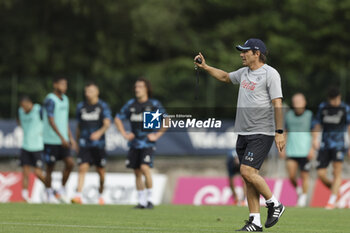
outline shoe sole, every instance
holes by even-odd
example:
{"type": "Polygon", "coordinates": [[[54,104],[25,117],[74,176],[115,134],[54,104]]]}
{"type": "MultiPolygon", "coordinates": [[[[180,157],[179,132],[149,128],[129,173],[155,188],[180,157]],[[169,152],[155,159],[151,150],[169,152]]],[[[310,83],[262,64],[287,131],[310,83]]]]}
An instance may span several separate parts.
{"type": "Polygon", "coordinates": [[[285,210],[285,206],[283,206],[283,208],[278,218],[273,222],[269,225],[266,225],[265,223],[265,227],[268,228],[272,227],[273,226],[278,222],[280,217],[281,217],[285,210]]]}
{"type": "MultiPolygon", "coordinates": [[[[238,230],[234,230],[237,232],[247,232],[249,231],[238,230]]],[[[262,230],[260,231],[253,231],[256,232],[264,232],[262,230]]]]}
{"type": "MultiPolygon", "coordinates": [[[[247,232],[249,231],[238,229],[236,230],[234,231],[236,232],[247,232]]],[[[261,230],[252,231],[255,232],[263,232],[262,228],[261,230]]]]}

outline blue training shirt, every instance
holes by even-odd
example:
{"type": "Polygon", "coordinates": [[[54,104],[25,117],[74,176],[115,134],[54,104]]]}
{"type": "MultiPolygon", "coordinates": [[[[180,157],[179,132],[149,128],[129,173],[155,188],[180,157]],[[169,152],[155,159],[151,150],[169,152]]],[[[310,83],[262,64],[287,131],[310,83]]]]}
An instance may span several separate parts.
{"type": "Polygon", "coordinates": [[[121,109],[119,113],[115,116],[121,120],[129,120],[131,124],[131,131],[134,133],[135,137],[132,141],[128,142],[130,147],[136,149],[140,149],[147,148],[155,146],[155,142],[149,141],[146,135],[153,131],[146,131],[142,130],[143,124],[143,112],[154,111],[158,109],[160,113],[164,114],[165,111],[162,105],[158,100],[154,99],[148,99],[145,103],[140,103],[134,98],[126,103],[121,109]]]}
{"type": "Polygon", "coordinates": [[[321,149],[334,149],[341,150],[345,149],[345,141],[344,134],[347,130],[347,128],[350,123],[350,107],[343,102],[337,107],[332,106],[327,102],[322,102],[319,106],[318,111],[316,117],[316,122],[322,126],[323,130],[322,138],[321,149]]]}
{"type": "Polygon", "coordinates": [[[99,100],[97,104],[93,105],[88,104],[86,101],[81,102],[77,105],[76,116],[79,125],[80,133],[80,138],[78,139],[80,147],[92,147],[105,148],[105,135],[102,135],[99,140],[91,140],[90,135],[97,130],[101,128],[103,124],[103,120],[107,118],[110,119],[112,118],[110,109],[107,103],[101,100],[99,100]]]}

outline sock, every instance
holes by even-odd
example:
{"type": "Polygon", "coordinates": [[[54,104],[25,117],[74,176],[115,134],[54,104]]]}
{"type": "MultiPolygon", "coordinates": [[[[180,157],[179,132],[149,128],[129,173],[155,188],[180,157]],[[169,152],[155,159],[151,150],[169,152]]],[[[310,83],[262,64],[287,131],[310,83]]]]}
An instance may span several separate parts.
{"type": "Polygon", "coordinates": [[[266,200],[266,203],[274,203],[274,205],[275,207],[281,204],[280,203],[277,199],[276,199],[274,195],[272,195],[272,197],[268,200],[266,200]]]}
{"type": "Polygon", "coordinates": [[[27,201],[29,198],[29,194],[27,189],[23,189],[22,191],[22,195],[23,199],[27,201]]]}
{"type": "Polygon", "coordinates": [[[82,198],[82,193],[80,192],[76,192],[76,193],[75,197],[82,198]]]}
{"type": "Polygon", "coordinates": [[[303,187],[297,186],[296,189],[297,195],[301,195],[303,193],[302,188],[303,187]]]}
{"type": "Polygon", "coordinates": [[[62,195],[66,195],[66,191],[65,186],[62,186],[58,191],[59,194],[62,195]]]}
{"type": "Polygon", "coordinates": [[[306,206],[307,196],[307,194],[305,193],[303,193],[299,196],[298,201],[298,206],[302,207],[306,206]]]}
{"type": "Polygon", "coordinates": [[[329,199],[328,202],[328,204],[330,204],[334,205],[336,201],[337,197],[337,195],[336,194],[332,194],[329,199]]]}
{"type": "Polygon", "coordinates": [[[55,201],[54,190],[51,188],[46,188],[47,200],[49,202],[53,201],[54,199],[55,201]]]}
{"type": "Polygon", "coordinates": [[[48,196],[53,196],[54,192],[52,188],[46,188],[46,192],[48,196]]]}
{"type": "Polygon", "coordinates": [[[99,193],[99,199],[102,198],[103,198],[103,193],[99,193]]]}
{"type": "Polygon", "coordinates": [[[254,217],[253,222],[254,224],[260,227],[262,227],[260,217],[260,213],[251,213],[250,212],[249,217],[254,217]]]}
{"type": "Polygon", "coordinates": [[[153,197],[152,196],[152,192],[153,194],[152,190],[153,191],[151,187],[150,189],[146,189],[147,199],[148,202],[152,202],[153,197]]]}
{"type": "Polygon", "coordinates": [[[140,205],[145,206],[147,205],[146,196],[146,194],[144,190],[138,190],[138,201],[140,205]]]}

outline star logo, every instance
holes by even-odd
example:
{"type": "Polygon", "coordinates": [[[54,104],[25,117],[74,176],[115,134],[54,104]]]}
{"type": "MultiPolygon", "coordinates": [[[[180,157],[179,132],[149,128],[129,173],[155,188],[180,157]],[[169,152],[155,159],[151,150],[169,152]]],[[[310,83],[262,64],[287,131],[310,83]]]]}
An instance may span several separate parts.
{"type": "Polygon", "coordinates": [[[159,116],[163,115],[160,113],[159,114],[159,109],[156,109],[158,110],[154,113],[151,113],[152,117],[153,117],[151,121],[152,122],[155,120],[159,121],[159,116]]]}

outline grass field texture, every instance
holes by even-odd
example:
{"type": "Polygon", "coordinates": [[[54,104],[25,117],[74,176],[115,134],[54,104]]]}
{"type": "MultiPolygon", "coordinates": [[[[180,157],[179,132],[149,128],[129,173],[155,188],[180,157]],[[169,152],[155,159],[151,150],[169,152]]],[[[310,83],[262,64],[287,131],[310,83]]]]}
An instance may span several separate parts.
{"type": "MultiPolygon", "coordinates": [[[[120,233],[159,232],[165,233],[172,232],[192,233],[193,232],[213,232],[217,233],[234,232],[235,229],[241,228],[244,224],[243,220],[247,219],[248,211],[247,207],[220,206],[185,206],[163,205],[155,207],[153,210],[138,210],[132,209],[132,206],[124,206],[108,205],[104,206],[90,205],[61,205],[11,203],[7,204],[0,204],[0,233],[7,233],[81,233],[103,233],[116,232],[120,233]]],[[[327,210],[319,208],[294,208],[288,207],[279,222],[273,227],[268,229],[264,228],[264,232],[310,232],[314,233],[329,232],[333,233],[340,232],[350,232],[350,209],[345,209],[327,210]]],[[[265,223],[267,209],[262,207],[262,223],[265,223]]]]}

